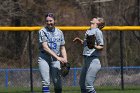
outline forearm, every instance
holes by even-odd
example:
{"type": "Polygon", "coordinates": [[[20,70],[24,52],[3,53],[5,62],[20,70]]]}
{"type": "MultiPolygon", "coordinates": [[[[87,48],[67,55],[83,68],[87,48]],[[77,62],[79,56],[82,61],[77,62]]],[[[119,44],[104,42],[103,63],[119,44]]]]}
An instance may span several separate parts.
{"type": "Polygon", "coordinates": [[[94,47],[96,48],[94,49],[101,50],[103,49],[103,45],[95,45],[94,47]]]}
{"type": "Polygon", "coordinates": [[[65,46],[61,46],[61,53],[63,58],[67,59],[67,55],[66,51],[65,46]]]}
{"type": "Polygon", "coordinates": [[[81,39],[80,42],[81,40],[81,44],[85,43],[83,42],[85,41],[81,39]]]}
{"type": "Polygon", "coordinates": [[[51,50],[48,46],[46,42],[45,41],[42,45],[44,50],[52,56],[56,58],[57,59],[58,59],[58,55],[51,50]]]}
{"type": "Polygon", "coordinates": [[[80,42],[82,45],[84,42],[84,41],[78,37],[74,38],[73,42],[80,42]]]}

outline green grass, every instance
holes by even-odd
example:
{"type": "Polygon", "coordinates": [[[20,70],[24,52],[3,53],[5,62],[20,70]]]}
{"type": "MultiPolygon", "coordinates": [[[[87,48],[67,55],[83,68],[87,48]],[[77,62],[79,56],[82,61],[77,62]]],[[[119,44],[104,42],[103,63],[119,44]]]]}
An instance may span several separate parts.
{"type": "MultiPolygon", "coordinates": [[[[124,88],[126,89],[122,90],[118,87],[114,87],[108,86],[110,87],[96,87],[96,89],[97,93],[140,93],[140,87],[132,87],[134,86],[130,87],[131,86],[127,87],[124,88]]],[[[0,93],[31,93],[30,90],[30,88],[6,88],[8,89],[4,88],[0,88],[0,93]]],[[[63,89],[63,93],[80,93],[80,88],[78,87],[64,87],[63,89]]],[[[34,93],[41,93],[41,88],[34,88],[34,93]]],[[[54,93],[53,88],[51,88],[51,93],[54,93]]]]}
{"type": "Polygon", "coordinates": [[[98,88],[100,87],[96,88],[97,93],[140,93],[140,87],[128,87],[130,86],[126,87],[125,86],[124,90],[120,90],[122,89],[118,87],[106,87],[98,88]]]}

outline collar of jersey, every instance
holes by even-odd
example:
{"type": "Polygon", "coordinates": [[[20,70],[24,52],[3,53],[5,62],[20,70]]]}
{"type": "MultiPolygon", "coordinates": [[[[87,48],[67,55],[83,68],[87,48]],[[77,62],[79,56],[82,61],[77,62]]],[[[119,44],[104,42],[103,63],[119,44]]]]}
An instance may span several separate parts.
{"type": "Polygon", "coordinates": [[[95,28],[90,28],[90,30],[97,29],[99,29],[97,27],[95,28]]]}
{"type": "Polygon", "coordinates": [[[51,30],[49,30],[46,26],[45,28],[46,30],[50,32],[55,32],[55,27],[51,30]]]}

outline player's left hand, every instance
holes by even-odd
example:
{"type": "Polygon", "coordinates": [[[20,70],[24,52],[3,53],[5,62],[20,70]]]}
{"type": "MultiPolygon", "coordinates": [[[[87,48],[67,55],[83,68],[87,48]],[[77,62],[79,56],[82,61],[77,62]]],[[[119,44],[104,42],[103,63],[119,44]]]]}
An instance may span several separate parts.
{"type": "Polygon", "coordinates": [[[63,64],[68,62],[66,58],[60,57],[59,56],[57,60],[61,62],[63,64]]]}
{"type": "Polygon", "coordinates": [[[95,35],[87,35],[86,40],[88,48],[91,49],[95,48],[95,42],[96,38],[95,35]]]}
{"type": "Polygon", "coordinates": [[[68,61],[65,57],[64,59],[64,63],[67,63],[68,61]]]}

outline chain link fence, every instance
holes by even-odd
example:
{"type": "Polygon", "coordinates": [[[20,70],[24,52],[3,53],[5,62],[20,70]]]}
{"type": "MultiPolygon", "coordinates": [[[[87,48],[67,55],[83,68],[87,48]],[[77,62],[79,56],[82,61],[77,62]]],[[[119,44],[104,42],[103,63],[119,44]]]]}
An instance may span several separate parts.
{"type": "MultiPolygon", "coordinates": [[[[56,25],[82,25],[89,24],[89,20],[94,16],[101,16],[105,18],[107,25],[117,25],[122,26],[124,25],[131,26],[135,25],[140,26],[140,0],[0,0],[1,5],[0,8],[0,26],[24,26],[43,25],[44,21],[44,12],[55,11],[56,15],[56,19],[58,20],[56,25]]],[[[39,50],[38,51],[37,30],[30,33],[26,31],[0,31],[0,91],[1,93],[5,92],[1,89],[6,89],[13,88],[18,89],[25,91],[27,90],[30,91],[31,83],[33,83],[33,86],[39,88],[39,92],[41,89],[41,78],[38,69],[37,59],[39,50]],[[31,75],[30,68],[31,64],[33,69],[33,82],[31,82],[31,75]],[[32,51],[29,51],[31,47],[32,51]]],[[[122,39],[120,36],[120,31],[103,31],[105,43],[104,50],[102,54],[101,61],[102,67],[101,71],[97,75],[97,79],[94,86],[102,88],[104,87],[111,88],[113,87],[121,89],[122,84],[121,61],[123,61],[123,75],[124,87],[130,87],[130,89],[137,87],[138,90],[140,86],[139,80],[140,78],[140,32],[135,30],[131,31],[124,31],[122,39]]],[[[66,87],[66,86],[75,87],[79,86],[78,82],[80,74],[83,59],[82,58],[82,47],[72,41],[75,37],[79,36],[80,38],[84,38],[84,32],[78,31],[64,32],[65,36],[67,53],[68,55],[68,60],[72,65],[71,71],[67,77],[63,79],[63,86],[66,87]]],[[[52,88],[54,86],[51,84],[52,88]]]]}
{"type": "MultiPolygon", "coordinates": [[[[0,84],[0,92],[2,92],[1,89],[5,88],[6,89],[12,88],[21,89],[21,88],[30,91],[31,84],[30,69],[29,43],[30,45],[31,43],[32,54],[33,80],[33,87],[35,88],[39,88],[39,91],[41,91],[41,77],[38,68],[37,57],[38,59],[38,49],[37,32],[33,32],[30,34],[31,38],[31,42],[29,39],[29,32],[10,32],[6,31],[8,32],[0,32],[0,84]]],[[[104,32],[105,40],[106,46],[105,44],[105,49],[102,55],[101,60],[102,68],[98,74],[95,83],[95,87],[99,87],[102,88],[104,87],[121,89],[121,79],[120,48],[120,41],[119,32],[115,31],[116,32],[108,31],[104,32]]],[[[124,44],[123,42],[124,50],[124,56],[123,60],[124,58],[123,66],[124,64],[123,72],[124,80],[124,84],[125,90],[127,86],[131,89],[132,89],[136,87],[140,87],[140,62],[139,64],[140,60],[139,54],[140,56],[139,48],[140,50],[139,32],[137,31],[134,32],[130,31],[126,31],[128,32],[124,32],[124,44]]],[[[69,61],[72,65],[69,75],[65,77],[67,78],[62,78],[63,80],[63,86],[66,87],[79,87],[79,79],[81,70],[82,62],[82,55],[78,53],[83,50],[81,49],[83,48],[79,48],[79,45],[73,44],[72,40],[75,36],[72,35],[74,32],[64,32],[65,36],[70,38],[66,38],[66,43],[67,41],[66,47],[68,55],[68,59],[69,61]]],[[[53,87],[53,85],[51,82],[51,86],[53,87]]],[[[75,33],[79,34],[80,33],[76,32],[75,33]]]]}
{"type": "MultiPolygon", "coordinates": [[[[0,69],[0,80],[1,82],[0,87],[3,88],[29,88],[30,90],[30,69],[0,69]]],[[[103,67],[99,72],[96,78],[95,85],[95,87],[109,87],[121,89],[121,80],[120,67],[103,67]]],[[[136,87],[140,86],[140,75],[139,70],[140,72],[140,67],[125,67],[124,70],[124,81],[125,87],[129,87],[128,86],[132,88],[132,87],[136,87]]],[[[69,75],[64,78],[62,78],[63,82],[63,86],[66,87],[78,87],[79,85],[79,78],[80,76],[81,68],[71,68],[69,75]]],[[[37,88],[41,88],[41,79],[40,74],[38,69],[33,69],[33,87],[37,88]]],[[[52,84],[51,82],[51,86],[53,86],[52,84]]]]}

